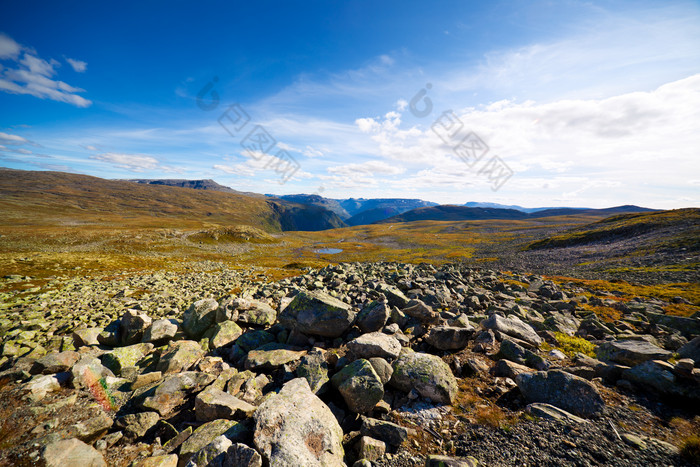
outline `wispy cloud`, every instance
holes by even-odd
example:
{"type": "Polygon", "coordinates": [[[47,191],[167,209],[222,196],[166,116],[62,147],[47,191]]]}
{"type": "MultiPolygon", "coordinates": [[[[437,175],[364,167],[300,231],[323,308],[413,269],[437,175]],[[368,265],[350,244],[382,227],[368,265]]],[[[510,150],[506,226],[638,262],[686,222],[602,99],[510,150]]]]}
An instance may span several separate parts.
{"type": "MultiPolygon", "coordinates": [[[[0,38],[0,59],[9,61],[10,65],[4,64],[0,70],[0,90],[9,93],[31,95],[43,99],[49,99],[74,105],[78,107],[89,107],[93,102],[77,94],[85,90],[70,85],[54,78],[56,74],[56,67],[60,66],[59,62],[53,59],[45,60],[37,56],[34,50],[20,45],[8,36],[3,34],[0,38]]],[[[68,59],[76,71],[85,71],[86,62],[75,61],[68,59]]]]}
{"type": "Polygon", "coordinates": [[[66,58],[66,60],[76,72],[82,73],[86,71],[87,67],[87,62],[78,60],[75,60],[70,58],[66,58]]]}
{"type": "Polygon", "coordinates": [[[91,155],[90,159],[106,162],[114,167],[125,169],[132,172],[143,172],[157,170],[164,172],[182,172],[178,169],[160,164],[158,159],[152,156],[139,154],[102,153],[102,154],[91,155]]]}

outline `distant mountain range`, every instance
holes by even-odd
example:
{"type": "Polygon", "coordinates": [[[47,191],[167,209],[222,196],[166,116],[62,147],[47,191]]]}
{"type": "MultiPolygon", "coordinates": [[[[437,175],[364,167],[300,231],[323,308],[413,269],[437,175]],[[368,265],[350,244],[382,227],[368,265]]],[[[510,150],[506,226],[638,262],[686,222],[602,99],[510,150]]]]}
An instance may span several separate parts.
{"type": "MultiPolygon", "coordinates": [[[[478,208],[491,208],[508,209],[512,209],[524,212],[529,213],[551,209],[558,209],[555,207],[548,207],[528,208],[522,207],[518,205],[505,205],[497,203],[485,202],[468,202],[463,205],[467,207],[478,208]]],[[[578,208],[570,208],[573,209],[580,209],[578,208]]],[[[579,208],[582,209],[588,209],[586,208],[579,208]]]]}

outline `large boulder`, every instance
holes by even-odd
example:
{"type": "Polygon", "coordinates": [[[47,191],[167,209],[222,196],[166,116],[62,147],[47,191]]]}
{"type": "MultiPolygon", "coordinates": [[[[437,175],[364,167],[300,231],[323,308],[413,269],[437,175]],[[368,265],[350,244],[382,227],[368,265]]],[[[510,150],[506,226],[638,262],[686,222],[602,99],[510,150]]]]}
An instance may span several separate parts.
{"type": "Polygon", "coordinates": [[[425,337],[425,341],[429,343],[432,346],[440,350],[460,350],[465,348],[474,332],[474,328],[472,327],[434,326],[425,337]]]}
{"type": "Polygon", "coordinates": [[[122,316],[120,320],[120,327],[121,345],[130,345],[138,343],[142,341],[145,331],[152,323],[152,319],[144,313],[140,312],[140,310],[128,309],[122,316]]]}
{"type": "Polygon", "coordinates": [[[361,413],[368,412],[374,408],[378,402],[382,400],[384,393],[383,384],[380,378],[369,361],[364,359],[358,359],[349,364],[331,378],[332,385],[336,387],[343,397],[350,410],[357,413],[361,413]]]}
{"type": "Polygon", "coordinates": [[[243,331],[237,323],[233,321],[223,321],[210,328],[203,336],[210,338],[210,346],[213,348],[223,347],[235,342],[243,333],[243,331]]]}
{"type": "Polygon", "coordinates": [[[215,323],[217,310],[219,306],[215,299],[202,299],[193,303],[184,314],[183,321],[183,328],[186,334],[193,339],[200,339],[206,330],[215,323]]]}
{"type": "Polygon", "coordinates": [[[351,306],[329,295],[319,291],[304,291],[299,293],[279,315],[279,320],[286,328],[295,329],[305,334],[336,338],[340,336],[351,326],[355,318],[355,313],[351,306]]]}
{"type": "Polygon", "coordinates": [[[448,365],[438,357],[430,354],[407,351],[402,354],[393,364],[394,371],[390,381],[390,385],[404,391],[408,392],[414,389],[422,396],[439,403],[450,404],[454,401],[457,391],[457,382],[448,365]]]}
{"type": "Polygon", "coordinates": [[[297,376],[305,378],[309,384],[311,391],[316,394],[321,394],[326,391],[329,382],[328,367],[323,351],[315,348],[302,358],[296,370],[297,376]]]}
{"type": "Polygon", "coordinates": [[[160,319],[152,322],[150,326],[144,331],[142,342],[150,342],[156,345],[165,344],[174,338],[178,331],[178,326],[176,320],[166,319],[160,319]]]}
{"type": "Polygon", "coordinates": [[[627,369],[622,372],[622,378],[632,382],[645,389],[650,389],[664,396],[691,400],[696,402],[700,401],[700,385],[697,380],[677,377],[674,373],[674,367],[670,364],[664,361],[654,360],[649,360],[631,368],[627,369]]]}
{"type": "Polygon", "coordinates": [[[124,368],[134,366],[154,348],[154,345],[150,343],[140,343],[124,347],[120,347],[106,353],[102,357],[102,361],[103,365],[111,370],[115,375],[119,375],[124,368]]]}
{"type": "Polygon", "coordinates": [[[677,351],[679,355],[684,358],[691,358],[695,363],[695,367],[700,366],[700,336],[694,338],[684,345],[677,351]]]}
{"type": "Polygon", "coordinates": [[[590,382],[582,378],[560,370],[551,370],[546,372],[542,371],[531,373],[521,373],[516,376],[515,380],[521,393],[528,402],[538,402],[550,404],[579,416],[588,418],[602,415],[605,403],[595,386],[590,382]]]}
{"type": "Polygon", "coordinates": [[[238,313],[237,321],[248,325],[267,326],[273,325],[277,318],[277,312],[271,306],[264,302],[253,299],[244,301],[244,304],[239,304],[237,309],[238,313]]]}
{"type": "Polygon", "coordinates": [[[42,373],[45,374],[53,374],[61,372],[69,371],[72,366],[80,360],[80,354],[75,351],[65,351],[58,353],[51,353],[37,360],[33,365],[31,369],[32,374],[42,373]]]}
{"type": "Polygon", "coordinates": [[[401,310],[402,313],[425,323],[437,323],[439,316],[433,309],[422,301],[417,299],[411,299],[401,310]]]}
{"type": "Polygon", "coordinates": [[[542,342],[542,340],[532,327],[515,316],[509,317],[507,318],[494,313],[488,318],[481,322],[481,326],[485,329],[490,329],[527,342],[539,347],[542,342]]]}
{"type": "Polygon", "coordinates": [[[195,400],[195,413],[198,421],[210,421],[218,419],[238,419],[248,417],[254,412],[256,408],[250,404],[241,400],[236,397],[213,386],[209,386],[198,394],[195,400]]]}
{"type": "Polygon", "coordinates": [[[360,336],[347,343],[348,348],[356,358],[361,358],[368,359],[373,357],[377,357],[389,359],[393,359],[397,358],[401,351],[401,344],[397,339],[381,332],[372,332],[360,336]]]}
{"type": "Polygon", "coordinates": [[[224,436],[231,441],[241,441],[244,437],[249,428],[242,422],[238,422],[231,420],[219,419],[204,424],[197,428],[182,444],[180,448],[180,456],[179,465],[183,466],[196,454],[220,436],[224,436]]]}
{"type": "Polygon", "coordinates": [[[305,378],[297,378],[286,383],[279,393],[268,398],[256,411],[253,417],[255,422],[254,443],[268,465],[284,467],[310,466],[344,466],[344,453],[342,444],[343,432],[331,410],[316,396],[311,391],[305,378]]]}
{"type": "Polygon", "coordinates": [[[672,353],[646,341],[642,340],[623,340],[619,341],[605,342],[596,348],[596,355],[599,359],[618,363],[629,366],[633,366],[649,360],[665,360],[671,357],[672,353]]]}

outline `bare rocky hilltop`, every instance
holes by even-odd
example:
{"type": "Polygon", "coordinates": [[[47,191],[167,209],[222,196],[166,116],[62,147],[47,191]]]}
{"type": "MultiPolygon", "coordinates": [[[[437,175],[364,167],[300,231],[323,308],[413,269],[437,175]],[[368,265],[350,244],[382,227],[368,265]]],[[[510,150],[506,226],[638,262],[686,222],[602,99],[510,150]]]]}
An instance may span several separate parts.
{"type": "Polygon", "coordinates": [[[183,273],[163,272],[51,279],[40,287],[27,290],[28,276],[5,276],[3,287],[22,282],[25,287],[4,295],[0,320],[0,465],[101,466],[435,466],[697,465],[700,454],[700,316],[676,316],[665,313],[669,306],[691,305],[681,298],[626,297],[622,291],[594,289],[574,282],[553,282],[541,276],[491,271],[452,264],[343,263],[270,282],[257,269],[183,273]]]}

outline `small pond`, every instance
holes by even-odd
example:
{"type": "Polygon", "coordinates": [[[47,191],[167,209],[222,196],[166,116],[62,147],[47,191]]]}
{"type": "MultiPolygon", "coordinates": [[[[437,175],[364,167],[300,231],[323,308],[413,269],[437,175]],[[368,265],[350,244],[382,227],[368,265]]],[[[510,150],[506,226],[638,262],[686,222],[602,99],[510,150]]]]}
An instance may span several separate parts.
{"type": "Polygon", "coordinates": [[[344,250],[337,248],[322,248],[314,250],[315,253],[324,254],[336,254],[341,252],[344,250]]]}

